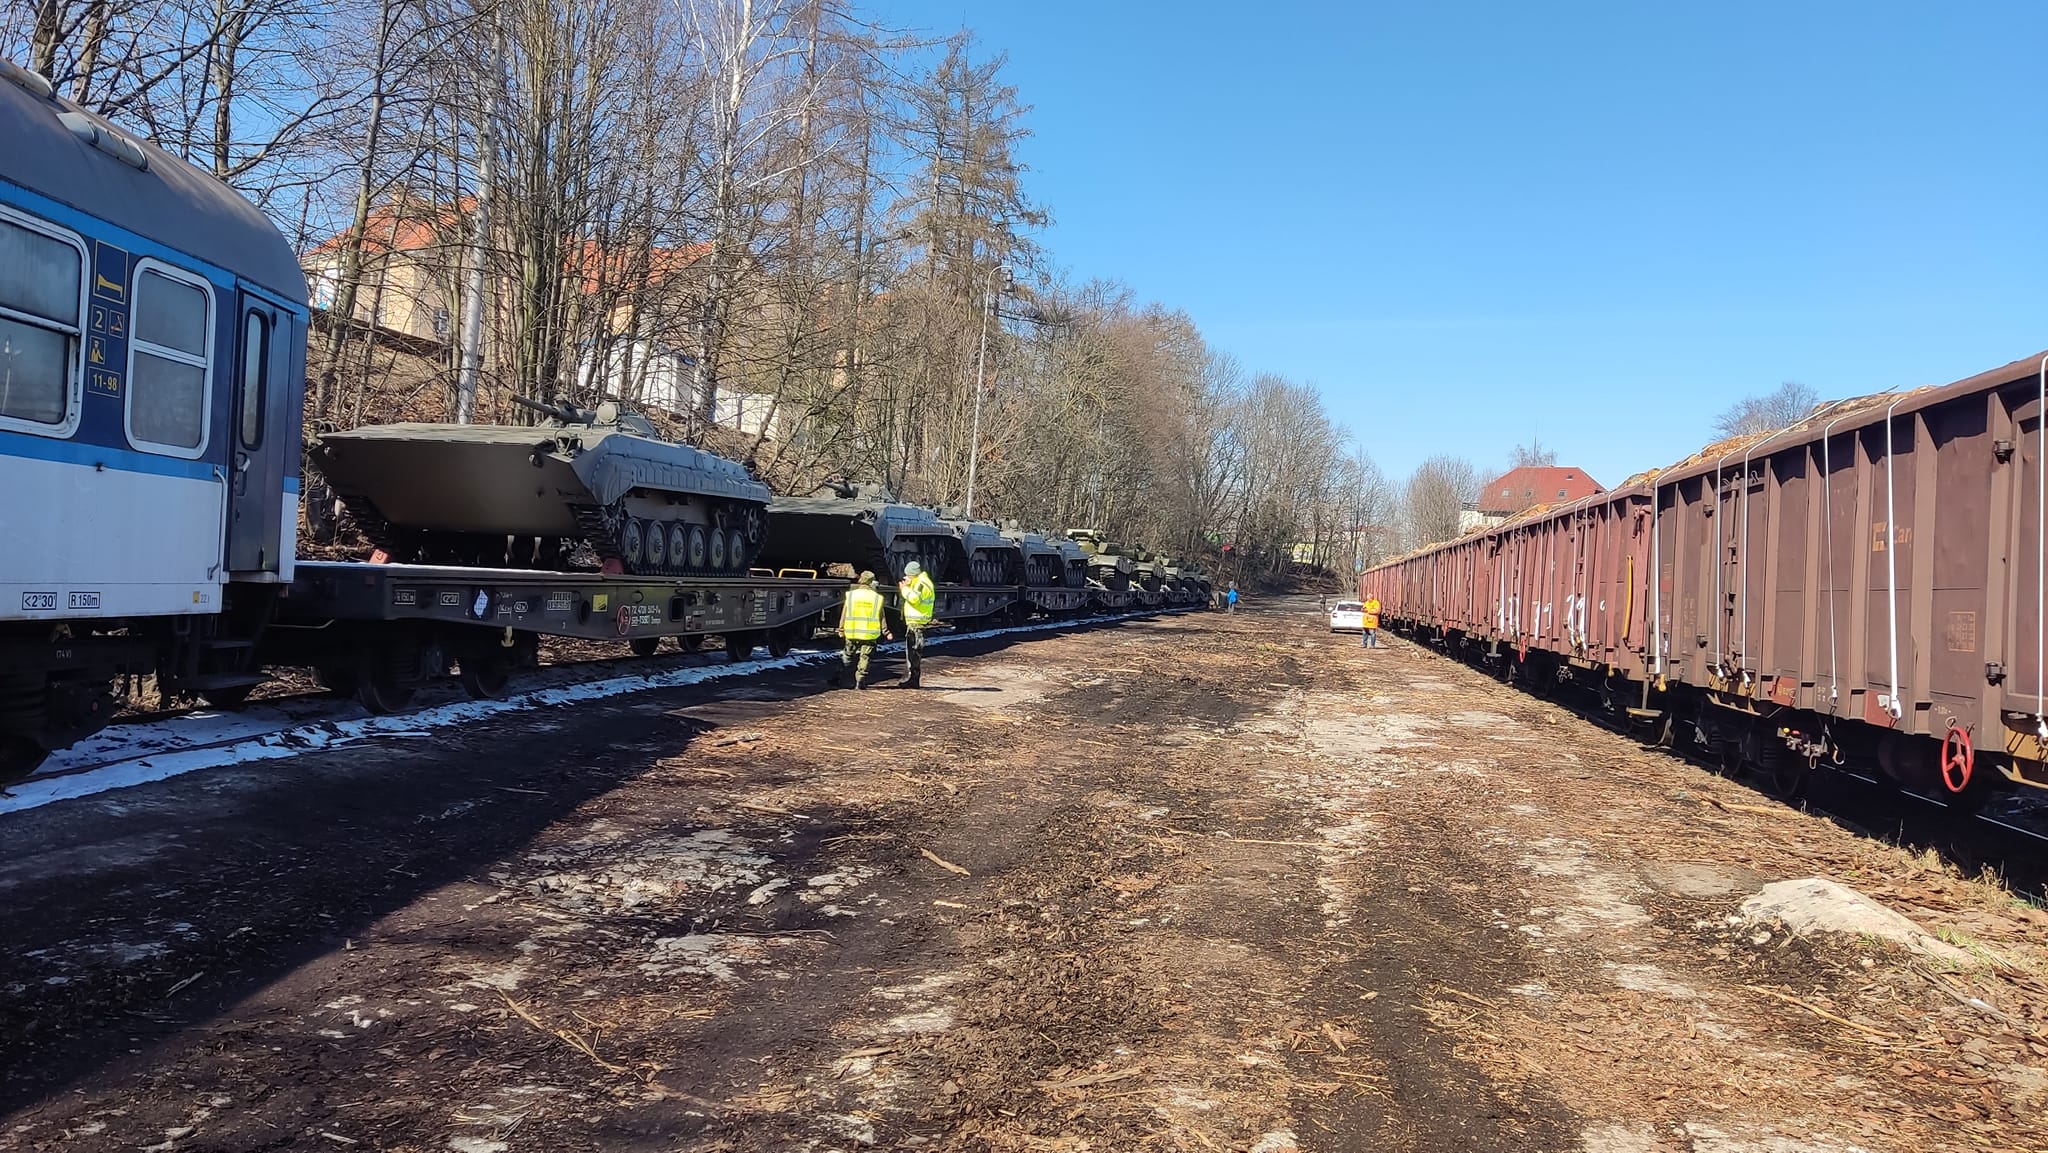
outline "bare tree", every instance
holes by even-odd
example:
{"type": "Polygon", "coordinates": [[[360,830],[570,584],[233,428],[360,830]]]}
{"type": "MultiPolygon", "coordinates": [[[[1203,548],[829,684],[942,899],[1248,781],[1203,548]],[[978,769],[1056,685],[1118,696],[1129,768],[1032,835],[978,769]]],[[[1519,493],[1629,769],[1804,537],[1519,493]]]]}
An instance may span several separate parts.
{"type": "Polygon", "coordinates": [[[1771,393],[1743,398],[1721,414],[1716,421],[1716,428],[1724,436],[1729,437],[1769,432],[1789,426],[1810,414],[1819,402],[1818,394],[1810,387],[1798,382],[1786,381],[1771,393]]]}
{"type": "Polygon", "coordinates": [[[1470,461],[1450,455],[1435,455],[1423,461],[1410,476],[1403,488],[1402,501],[1405,523],[1406,545],[1417,546],[1451,539],[1459,535],[1461,512],[1476,499],[1479,489],[1479,476],[1470,461]]]}

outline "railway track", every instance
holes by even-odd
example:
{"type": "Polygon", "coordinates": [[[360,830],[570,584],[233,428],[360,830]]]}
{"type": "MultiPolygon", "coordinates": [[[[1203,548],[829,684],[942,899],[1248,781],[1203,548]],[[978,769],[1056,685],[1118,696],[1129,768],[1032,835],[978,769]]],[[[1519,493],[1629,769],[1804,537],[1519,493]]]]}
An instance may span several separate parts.
{"type": "MultiPolygon", "coordinates": [[[[499,700],[471,700],[451,677],[436,685],[411,709],[375,716],[354,700],[320,690],[288,694],[253,702],[235,711],[195,707],[132,715],[53,757],[40,771],[0,792],[0,813],[245,760],[262,760],[369,739],[418,737],[432,728],[490,714],[806,666],[836,659],[838,649],[817,647],[749,660],[729,660],[719,649],[552,662],[527,675],[499,700]]],[[[1196,610],[1200,606],[1176,606],[1140,612],[946,632],[927,641],[928,649],[1024,633],[1069,631],[1196,610]]],[[[900,652],[901,642],[881,646],[884,654],[900,652]]]]}
{"type": "Polygon", "coordinates": [[[1806,767],[1791,787],[1762,766],[1745,760],[1731,767],[1704,747],[1691,723],[1680,720],[1646,740],[1643,730],[1606,710],[1596,693],[1562,681],[1552,692],[1538,693],[1521,681],[1503,679],[1485,664],[1464,660],[1435,641],[1426,642],[1411,635],[1405,638],[1441,657],[1490,676],[1535,698],[1563,707],[1584,722],[1636,741],[1645,750],[1663,752],[1711,774],[1743,784],[1771,801],[1820,815],[1861,834],[1918,850],[1932,850],[1966,874],[1994,876],[2017,893],[2034,900],[2048,899],[2048,799],[2029,790],[2010,790],[1979,798],[1975,808],[1907,789],[1853,759],[1838,765],[1822,759],[1806,767]]]}

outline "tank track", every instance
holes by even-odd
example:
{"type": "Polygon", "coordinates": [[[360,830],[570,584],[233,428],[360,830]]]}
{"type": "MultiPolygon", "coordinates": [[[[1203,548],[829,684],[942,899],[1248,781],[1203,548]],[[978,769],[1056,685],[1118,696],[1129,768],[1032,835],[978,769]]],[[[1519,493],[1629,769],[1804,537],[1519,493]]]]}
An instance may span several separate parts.
{"type": "Polygon", "coordinates": [[[363,535],[393,563],[470,565],[493,568],[560,570],[570,551],[569,542],[552,538],[517,538],[476,534],[393,528],[368,500],[359,496],[343,495],[339,497],[350,520],[363,535]]]}
{"type": "Polygon", "coordinates": [[[938,539],[908,535],[890,544],[886,557],[890,572],[876,574],[878,577],[899,582],[903,579],[904,565],[915,560],[937,583],[947,583],[948,553],[938,539]],[[917,547],[924,542],[927,547],[917,547]]]}

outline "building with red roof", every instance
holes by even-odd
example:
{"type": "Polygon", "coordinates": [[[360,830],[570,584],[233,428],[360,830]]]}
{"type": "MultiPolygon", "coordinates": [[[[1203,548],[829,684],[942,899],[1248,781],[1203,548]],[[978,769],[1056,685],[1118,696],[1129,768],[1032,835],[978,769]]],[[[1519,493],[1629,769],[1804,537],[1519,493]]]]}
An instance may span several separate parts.
{"type": "Polygon", "coordinates": [[[1534,506],[1558,504],[1602,493],[1607,490],[1581,469],[1557,466],[1526,466],[1512,469],[1485,484],[1476,503],[1478,512],[1487,517],[1504,517],[1534,506]]]}

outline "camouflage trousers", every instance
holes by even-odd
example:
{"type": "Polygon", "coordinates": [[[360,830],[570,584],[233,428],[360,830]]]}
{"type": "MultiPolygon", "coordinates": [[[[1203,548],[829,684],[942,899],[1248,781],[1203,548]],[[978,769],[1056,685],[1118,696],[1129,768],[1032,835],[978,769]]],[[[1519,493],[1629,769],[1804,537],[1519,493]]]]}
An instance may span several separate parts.
{"type": "Polygon", "coordinates": [[[854,668],[854,684],[858,686],[865,683],[868,673],[871,659],[878,641],[871,640],[846,640],[841,654],[843,666],[854,668]]]}
{"type": "Polygon", "coordinates": [[[921,627],[905,627],[905,650],[908,669],[908,682],[913,685],[919,684],[921,676],[922,652],[925,642],[925,629],[921,627]]]}

